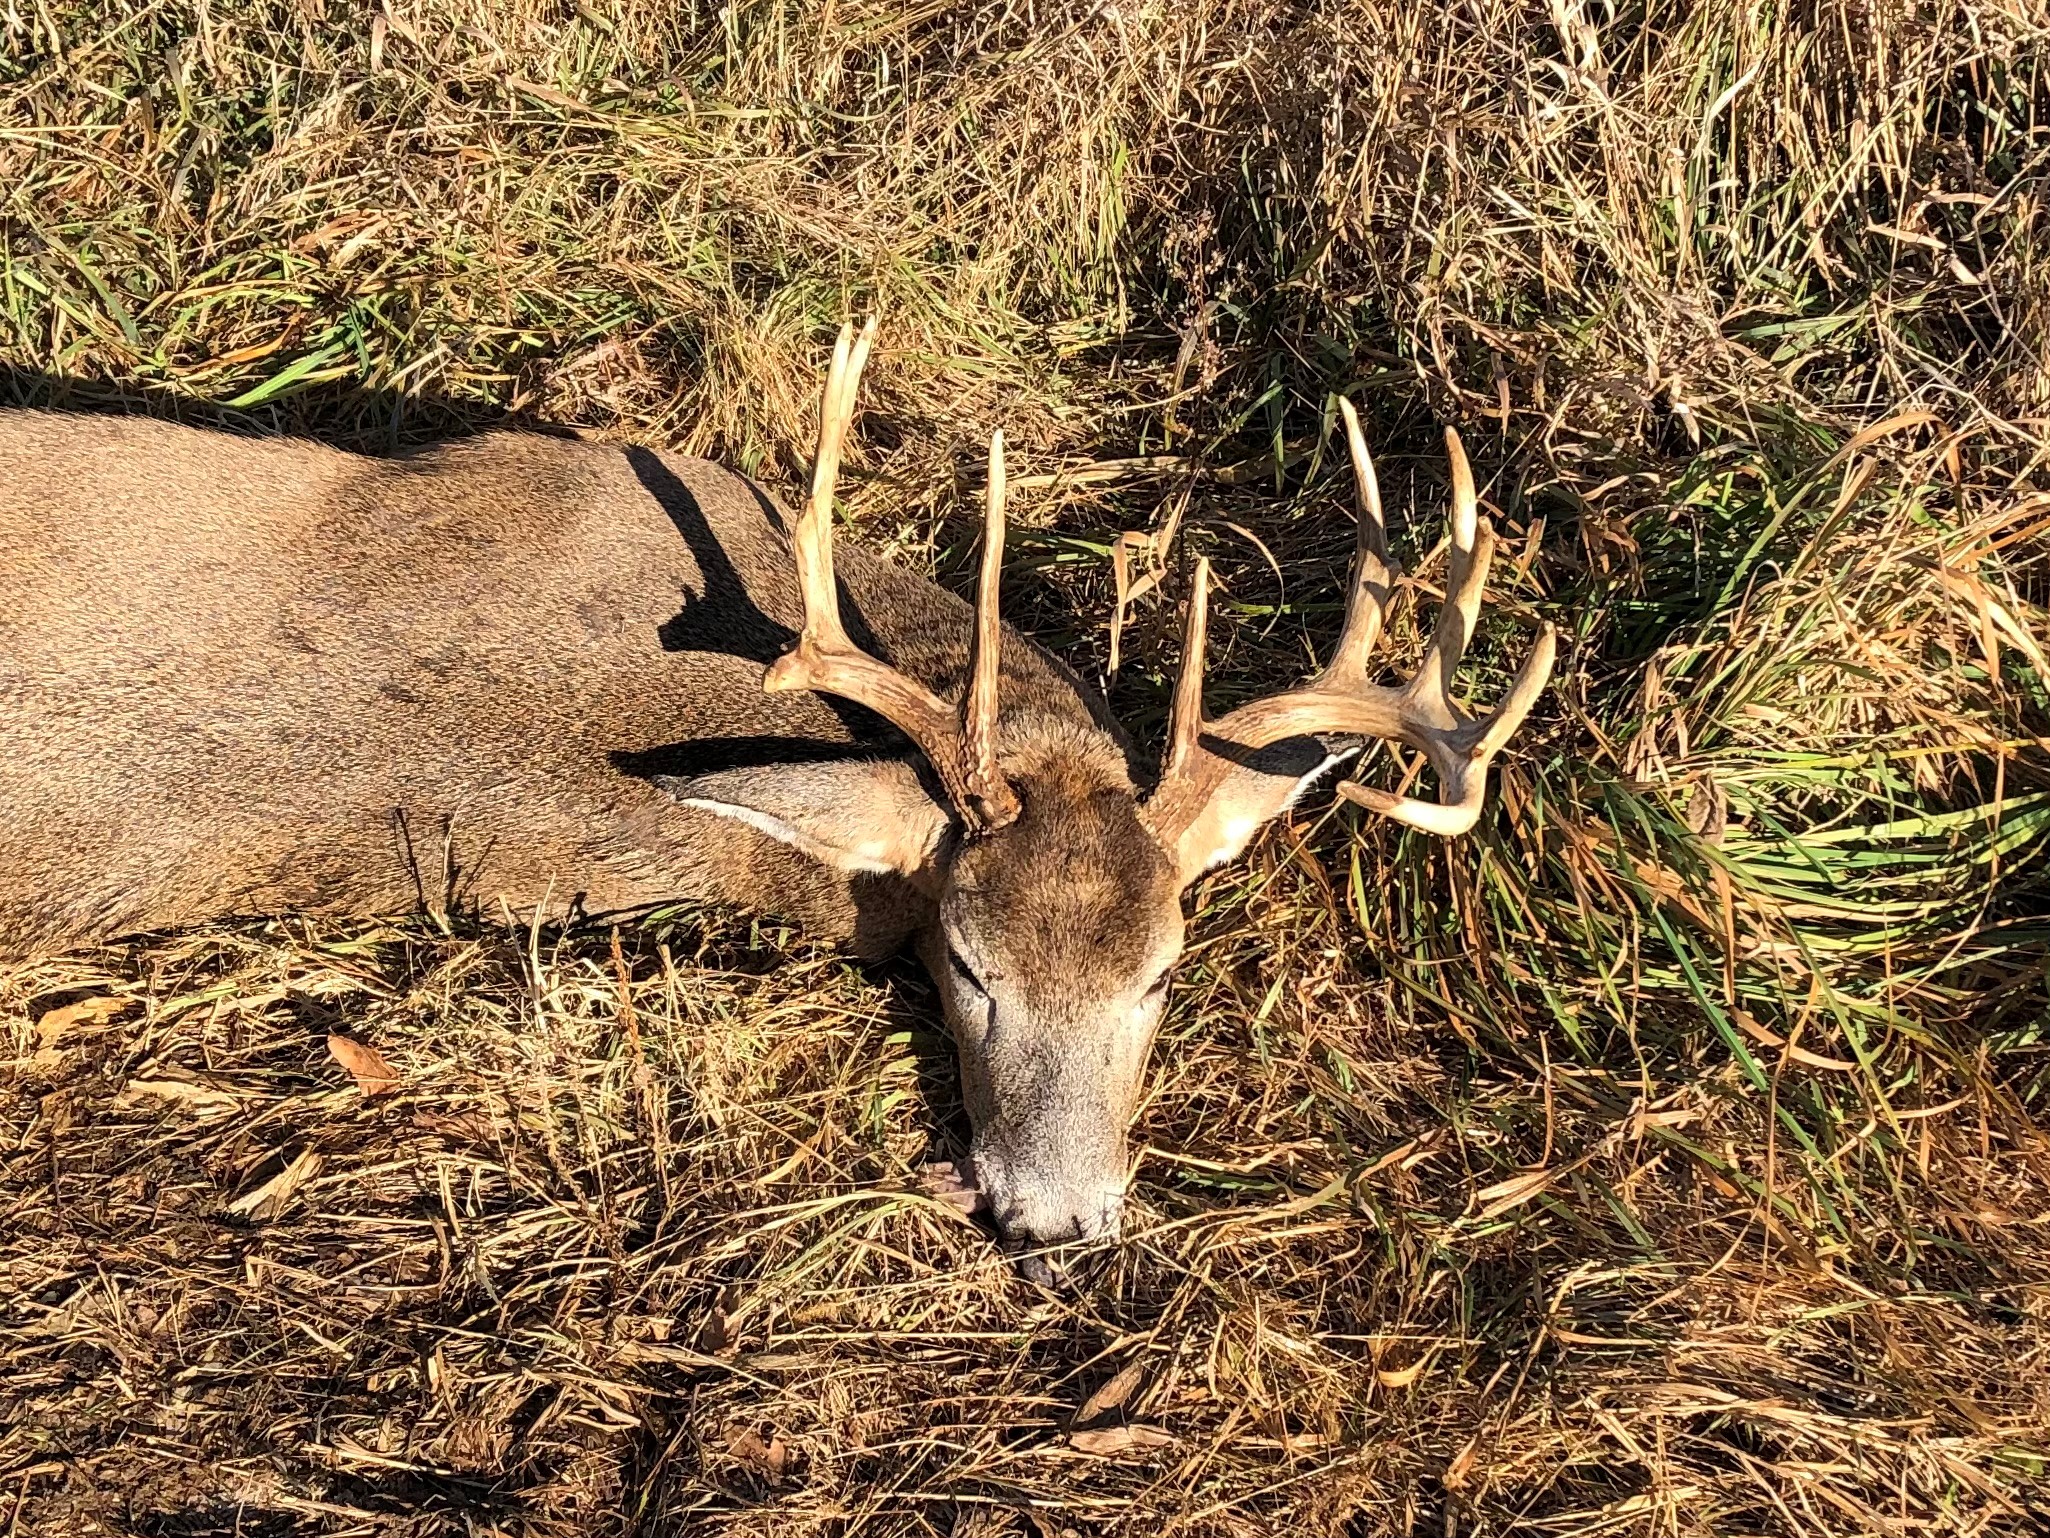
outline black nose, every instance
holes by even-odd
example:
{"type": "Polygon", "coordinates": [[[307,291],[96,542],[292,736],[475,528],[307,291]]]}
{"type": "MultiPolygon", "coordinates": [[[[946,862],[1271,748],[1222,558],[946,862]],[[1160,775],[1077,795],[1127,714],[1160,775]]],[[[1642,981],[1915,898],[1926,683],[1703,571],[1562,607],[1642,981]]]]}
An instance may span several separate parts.
{"type": "Polygon", "coordinates": [[[1095,1282],[1103,1270],[1113,1246],[1083,1239],[1079,1219],[1065,1242],[1054,1242],[1041,1238],[1012,1240],[1006,1246],[1012,1253],[1020,1275],[1034,1285],[1068,1295],[1079,1293],[1095,1282]]]}
{"type": "Polygon", "coordinates": [[[1057,1292],[1070,1292],[1074,1285],[1068,1270],[1043,1253],[1035,1251],[1021,1255],[1016,1262],[1021,1276],[1033,1285],[1057,1292]]]}

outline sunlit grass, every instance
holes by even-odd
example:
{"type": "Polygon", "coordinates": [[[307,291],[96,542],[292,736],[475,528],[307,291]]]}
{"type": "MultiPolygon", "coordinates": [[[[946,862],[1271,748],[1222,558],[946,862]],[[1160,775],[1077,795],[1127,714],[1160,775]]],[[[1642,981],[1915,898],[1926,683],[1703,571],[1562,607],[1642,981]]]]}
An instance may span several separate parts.
{"type": "MultiPolygon", "coordinates": [[[[1105,688],[1144,746],[1160,738],[1187,557],[1216,563],[1212,710],[1302,677],[1333,640],[1352,532],[1332,422],[1339,393],[1366,417],[1410,587],[1384,645],[1392,673],[1414,662],[1442,574],[1443,422],[1463,431],[1503,544],[1468,690],[1487,703],[1543,619],[1567,642],[1481,830],[1449,846],[1319,800],[1192,897],[1193,935],[1138,1126],[1132,1235],[1088,1294],[1042,1298],[912,1179],[962,1131],[933,1001],[911,966],[865,972],[750,918],[680,912],[620,936],[278,919],[32,962],[0,976],[0,1497],[20,1533],[880,1533],[2021,1532],[2042,1521],[2050,1384],[2050,770],[2042,433],[2050,412],[2046,31],[2027,7],[1169,3],[1021,7],[417,0],[123,4],[16,6],[0,23],[0,359],[11,404],[152,411],[378,452],[493,424],[548,425],[716,457],[787,493],[803,474],[826,340],[847,314],[879,308],[886,326],[844,491],[860,532],[958,589],[970,581],[979,442],[1003,425],[1020,482],[1006,590],[1014,620],[1105,688]],[[1118,538],[1173,528],[1159,564],[1108,665],[1118,538]],[[406,1087],[365,1100],[325,1052],[330,1031],[376,1045],[406,1087]],[[1158,1433],[1105,1455],[1068,1439],[1089,1396],[1121,1382],[1094,1420],[1158,1433]]],[[[1383,751],[1359,772],[1392,787],[1407,770],[1383,751]]]]}

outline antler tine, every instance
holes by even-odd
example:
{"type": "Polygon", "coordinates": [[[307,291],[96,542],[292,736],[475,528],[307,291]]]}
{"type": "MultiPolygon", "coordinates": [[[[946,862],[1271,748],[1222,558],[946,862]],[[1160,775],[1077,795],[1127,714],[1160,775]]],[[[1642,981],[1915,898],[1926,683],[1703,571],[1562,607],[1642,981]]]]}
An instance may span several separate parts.
{"type": "MultiPolygon", "coordinates": [[[[807,690],[833,694],[870,708],[904,732],[926,757],[963,820],[984,829],[1016,808],[1007,786],[996,776],[993,789],[985,785],[965,751],[963,722],[975,707],[972,687],[960,713],[911,677],[861,651],[850,640],[841,621],[832,552],[832,502],[844,442],[854,414],[859,378],[875,337],[876,321],[872,316],[857,338],[849,324],[841,329],[822,399],[819,441],[810,499],[791,533],[804,615],[798,642],[765,672],[763,687],[768,692],[807,690]]],[[[994,644],[982,645],[978,634],[977,654],[989,656],[990,690],[994,684],[994,644]]]]}
{"type": "Polygon", "coordinates": [[[792,540],[803,601],[804,623],[799,645],[773,665],[764,683],[767,691],[811,687],[798,676],[810,673],[809,654],[849,647],[839,613],[831,540],[832,503],[847,429],[851,423],[858,381],[876,327],[873,316],[864,329],[857,357],[852,322],[842,323],[821,401],[819,434],[810,498],[793,531],[792,540]]]}
{"type": "Polygon", "coordinates": [[[1367,683],[1367,660],[1379,637],[1397,572],[1389,559],[1378,482],[1356,412],[1350,401],[1341,396],[1337,402],[1344,422],[1355,485],[1357,509],[1357,530],[1351,583],[1343,629],[1331,659],[1319,682],[1328,689],[1354,687],[1367,683]]]}
{"type": "Polygon", "coordinates": [[[1450,728],[1462,720],[1452,695],[1453,677],[1474,631],[1495,546],[1493,529],[1480,524],[1473,476],[1458,433],[1447,426],[1444,437],[1450,467],[1453,504],[1445,597],[1430,645],[1409,689],[1412,698],[1441,718],[1435,724],[1450,728]]]}
{"type": "Polygon", "coordinates": [[[1015,796],[998,768],[995,737],[998,718],[999,653],[1001,632],[1000,591],[1005,535],[1006,472],[1003,433],[993,431],[989,450],[987,495],[968,683],[961,709],[964,766],[971,789],[992,821],[1006,821],[1018,811],[1015,796]]]}
{"type": "Polygon", "coordinates": [[[1170,712],[1168,740],[1163,763],[1163,782],[1187,774],[1199,750],[1203,726],[1203,680],[1207,634],[1207,601],[1210,573],[1208,557],[1197,558],[1185,615],[1182,655],[1170,712]]]}

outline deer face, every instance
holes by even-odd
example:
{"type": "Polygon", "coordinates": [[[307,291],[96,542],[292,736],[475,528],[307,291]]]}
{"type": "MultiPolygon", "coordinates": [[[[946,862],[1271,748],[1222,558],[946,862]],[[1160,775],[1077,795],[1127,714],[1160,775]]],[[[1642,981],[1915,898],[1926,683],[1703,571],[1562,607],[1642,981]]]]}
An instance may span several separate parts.
{"type": "MultiPolygon", "coordinates": [[[[876,760],[769,766],[665,782],[684,805],[742,821],[846,874],[894,875],[927,894],[932,912],[919,946],[958,1048],[963,1099],[973,1127],[971,1160],[976,1186],[1008,1241],[1027,1248],[1114,1237],[1128,1179],[1127,1134],[1183,937],[1182,874],[1144,818],[1118,751],[1107,736],[1062,717],[1029,720],[1008,735],[1018,814],[1000,829],[965,829],[907,760],[876,760]]],[[[1024,1261],[1029,1276],[1051,1281],[1057,1270],[1035,1254],[1024,1261]]]]}
{"type": "Polygon", "coordinates": [[[947,870],[924,951],[959,1051],[964,1101],[974,1128],[972,1164],[976,1182],[998,1225],[1012,1241],[1032,1246],[1115,1236],[1128,1172],[1126,1136],[1183,937],[1179,881],[1162,848],[1143,824],[1129,787],[1042,777],[1021,780],[1018,819],[963,846],[947,870]]]}

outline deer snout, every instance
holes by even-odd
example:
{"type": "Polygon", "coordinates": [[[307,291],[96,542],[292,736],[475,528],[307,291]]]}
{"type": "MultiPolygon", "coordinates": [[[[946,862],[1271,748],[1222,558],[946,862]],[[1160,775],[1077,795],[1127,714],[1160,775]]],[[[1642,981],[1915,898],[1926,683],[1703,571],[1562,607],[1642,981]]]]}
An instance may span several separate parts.
{"type": "Polygon", "coordinates": [[[992,1216],[1010,1248],[1027,1252],[1019,1263],[1028,1279],[1048,1285],[1064,1279],[1065,1268],[1055,1257],[1036,1253],[1068,1245],[1108,1242],[1118,1235],[1125,1193],[1125,1174],[1122,1157],[1110,1164],[1081,1169],[1011,1157],[1000,1151],[983,1149],[972,1155],[976,1179],[992,1216]]]}

